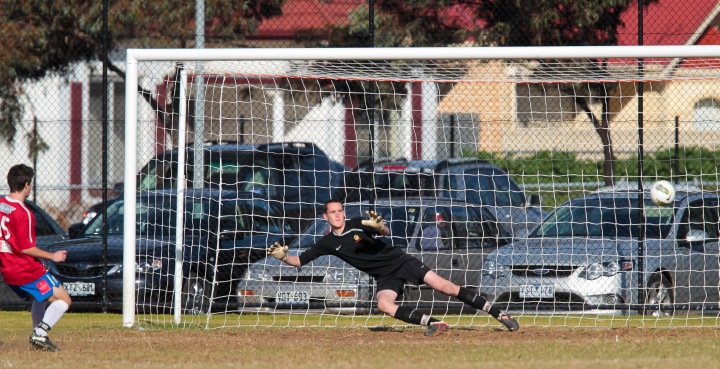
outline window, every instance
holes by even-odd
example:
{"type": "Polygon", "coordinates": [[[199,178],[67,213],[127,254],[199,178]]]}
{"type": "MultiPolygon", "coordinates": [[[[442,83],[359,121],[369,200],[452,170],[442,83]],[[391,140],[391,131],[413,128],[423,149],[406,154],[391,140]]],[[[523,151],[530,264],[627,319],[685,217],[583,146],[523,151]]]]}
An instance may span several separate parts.
{"type": "Polygon", "coordinates": [[[471,203],[493,206],[513,206],[520,207],[524,206],[525,199],[521,189],[517,186],[507,174],[496,170],[488,169],[484,170],[472,169],[460,174],[453,174],[449,176],[449,189],[457,189],[462,191],[450,191],[451,197],[467,201],[471,203]]]}
{"type": "MultiPolygon", "coordinates": [[[[89,83],[88,106],[87,118],[84,123],[83,132],[85,159],[88,185],[99,186],[102,182],[102,133],[103,116],[102,111],[103,85],[101,80],[94,80],[89,83]]],[[[125,83],[120,81],[109,81],[108,95],[112,103],[108,108],[109,135],[108,139],[109,181],[114,182],[121,180],[124,166],[124,127],[125,83]]]]}
{"type": "Polygon", "coordinates": [[[53,235],[56,233],[45,217],[36,209],[31,207],[31,209],[35,217],[36,222],[35,223],[35,228],[36,236],[40,236],[53,235]]]}
{"type": "Polygon", "coordinates": [[[697,230],[704,231],[707,238],[716,239],[718,238],[718,228],[717,205],[703,200],[699,200],[691,203],[686,210],[682,218],[678,234],[680,239],[684,239],[690,230],[697,230]]]}
{"type": "Polygon", "coordinates": [[[693,122],[695,130],[702,131],[713,131],[720,130],[720,101],[708,98],[710,99],[702,99],[695,104],[693,122]]]}

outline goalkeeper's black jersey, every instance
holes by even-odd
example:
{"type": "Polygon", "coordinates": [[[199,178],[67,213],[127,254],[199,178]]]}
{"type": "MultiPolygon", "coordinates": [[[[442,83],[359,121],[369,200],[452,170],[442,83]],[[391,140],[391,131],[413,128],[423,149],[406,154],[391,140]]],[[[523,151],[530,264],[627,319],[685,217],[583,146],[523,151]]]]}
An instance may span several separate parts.
{"type": "Polygon", "coordinates": [[[400,248],[389,245],[373,236],[380,234],[374,228],[361,225],[362,218],[353,218],[346,221],[344,232],[338,236],[332,232],[323,237],[314,245],[299,255],[301,265],[305,265],[322,255],[334,255],[356,268],[376,278],[386,274],[394,270],[400,257],[406,253],[400,248]]]}

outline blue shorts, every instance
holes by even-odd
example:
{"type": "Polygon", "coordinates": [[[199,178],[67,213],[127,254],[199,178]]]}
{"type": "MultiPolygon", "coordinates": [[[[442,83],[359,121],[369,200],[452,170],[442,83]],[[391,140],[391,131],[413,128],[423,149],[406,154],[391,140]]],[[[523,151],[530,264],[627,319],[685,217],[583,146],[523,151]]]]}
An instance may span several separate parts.
{"type": "Polygon", "coordinates": [[[37,280],[27,284],[18,286],[7,284],[19,297],[24,298],[31,296],[37,301],[41,302],[46,300],[54,294],[54,287],[58,287],[62,285],[53,275],[48,272],[37,280]]]}

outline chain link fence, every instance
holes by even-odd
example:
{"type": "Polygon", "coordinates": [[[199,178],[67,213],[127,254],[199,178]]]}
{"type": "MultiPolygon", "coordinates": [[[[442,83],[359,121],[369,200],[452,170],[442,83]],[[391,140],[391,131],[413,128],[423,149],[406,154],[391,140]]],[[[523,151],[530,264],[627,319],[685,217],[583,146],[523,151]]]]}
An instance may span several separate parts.
{"type": "MultiPolygon", "coordinates": [[[[152,3],[110,1],[106,10],[100,2],[8,1],[0,14],[5,57],[0,57],[0,136],[1,173],[17,163],[32,165],[38,174],[30,197],[64,229],[83,220],[92,206],[123,191],[125,130],[125,50],[129,48],[256,48],[392,46],[417,47],[632,45],[720,45],[720,5],[715,1],[699,0],[691,7],[679,0],[631,1],[581,1],[544,5],[531,1],[498,1],[492,9],[471,1],[410,2],[341,0],[259,0],[242,6],[221,1],[199,1],[192,3],[169,0],[152,3]]],[[[610,184],[638,181],[638,131],[644,129],[644,173],[650,178],[668,178],[716,191],[718,181],[716,141],[720,130],[720,95],[717,80],[688,77],[670,84],[661,78],[639,85],[627,79],[609,89],[602,82],[562,86],[545,83],[512,83],[464,84],[453,81],[434,83],[367,83],[347,81],[329,86],[322,80],[302,77],[290,81],[264,77],[260,71],[254,78],[239,77],[226,65],[205,65],[193,73],[210,79],[188,91],[199,102],[188,104],[191,127],[203,127],[190,138],[204,142],[254,144],[288,141],[313,142],[349,172],[383,159],[438,160],[468,157],[484,158],[505,171],[530,195],[538,195],[546,212],[570,198],[610,184]],[[319,132],[345,138],[341,143],[318,138],[319,132]],[[351,96],[340,104],[327,97],[336,93],[351,96]],[[327,122],[353,122],[352,127],[323,125],[327,122]],[[397,124],[407,119],[415,124],[397,124]]],[[[140,134],[154,137],[151,144],[139,148],[138,168],[178,144],[179,72],[197,66],[169,63],[162,65],[162,78],[141,85],[139,98],[151,113],[140,134]]],[[[481,78],[500,70],[522,76],[528,65],[502,66],[490,62],[468,67],[447,64],[446,70],[481,78]]],[[[630,68],[632,73],[655,73],[682,68],[693,71],[684,59],[657,63],[647,59],[644,69],[630,68]]],[[[589,68],[606,68],[606,61],[600,61],[589,68]]]]}

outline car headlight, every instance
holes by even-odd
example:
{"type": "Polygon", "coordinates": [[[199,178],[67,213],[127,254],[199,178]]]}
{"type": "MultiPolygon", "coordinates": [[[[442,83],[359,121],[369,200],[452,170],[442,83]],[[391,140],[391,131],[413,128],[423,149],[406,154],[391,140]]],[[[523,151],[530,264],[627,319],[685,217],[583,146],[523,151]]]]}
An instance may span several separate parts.
{"type": "Polygon", "coordinates": [[[122,273],[122,264],[115,264],[108,270],[106,274],[109,276],[111,275],[118,274],[122,273]]]}
{"type": "Polygon", "coordinates": [[[341,269],[330,269],[326,276],[326,281],[332,283],[358,284],[360,279],[360,273],[357,269],[351,268],[345,268],[341,269]]]}
{"type": "Polygon", "coordinates": [[[582,270],[579,276],[588,280],[593,280],[597,279],[601,277],[608,277],[616,275],[621,269],[620,264],[616,261],[609,261],[611,262],[593,263],[589,265],[582,270]]]}
{"type": "Polygon", "coordinates": [[[499,264],[492,260],[486,260],[483,265],[482,272],[484,276],[488,276],[493,278],[497,278],[505,276],[506,274],[507,267],[503,265],[499,264]]]}
{"type": "Polygon", "coordinates": [[[162,267],[162,260],[160,259],[154,259],[150,262],[147,261],[136,264],[136,273],[151,273],[159,271],[162,267]]]}
{"type": "Polygon", "coordinates": [[[243,279],[247,281],[272,281],[273,279],[271,275],[263,269],[249,268],[245,273],[243,279]]]}

